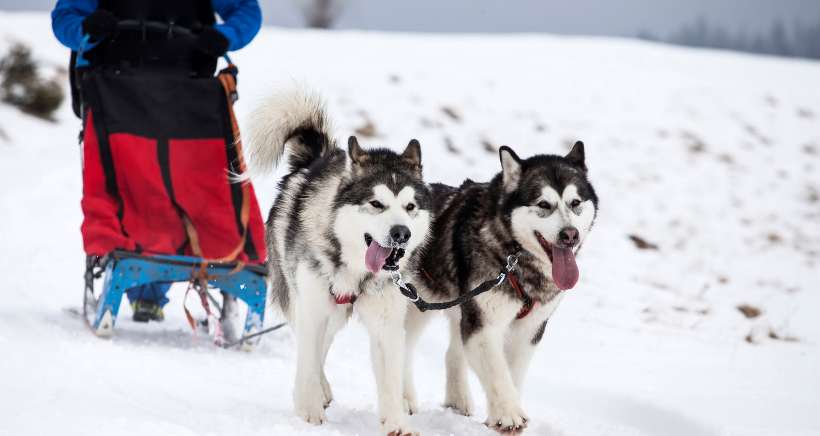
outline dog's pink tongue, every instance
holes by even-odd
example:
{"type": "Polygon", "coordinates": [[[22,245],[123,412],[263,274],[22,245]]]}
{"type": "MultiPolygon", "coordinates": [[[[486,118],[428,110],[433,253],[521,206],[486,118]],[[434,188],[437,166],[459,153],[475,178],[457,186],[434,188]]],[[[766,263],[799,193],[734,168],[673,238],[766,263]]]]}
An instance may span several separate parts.
{"type": "Polygon", "coordinates": [[[368,247],[365,256],[365,263],[368,270],[375,274],[379,272],[385,263],[386,260],[390,255],[393,249],[380,246],[376,241],[372,241],[368,247]]]}
{"type": "Polygon", "coordinates": [[[553,279],[557,287],[562,290],[567,290],[573,288],[579,279],[579,271],[576,263],[574,254],[570,248],[562,248],[552,245],[552,273],[553,279]]]}

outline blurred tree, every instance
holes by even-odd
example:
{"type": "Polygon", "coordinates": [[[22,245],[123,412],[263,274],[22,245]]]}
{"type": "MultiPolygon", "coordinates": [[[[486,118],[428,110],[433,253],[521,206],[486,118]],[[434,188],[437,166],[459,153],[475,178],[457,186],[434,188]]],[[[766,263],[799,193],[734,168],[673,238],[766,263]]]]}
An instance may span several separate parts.
{"type": "Polygon", "coordinates": [[[661,41],[661,40],[657,35],[650,31],[645,29],[643,29],[638,32],[637,37],[638,38],[643,40],[652,41],[661,41]]]}
{"type": "Polygon", "coordinates": [[[771,49],[771,54],[786,56],[793,56],[790,39],[783,24],[783,22],[778,20],[772,25],[769,42],[771,49]]]}
{"type": "MultiPolygon", "coordinates": [[[[820,17],[815,25],[805,26],[796,22],[790,31],[781,20],[773,21],[770,31],[750,35],[743,31],[736,33],[731,33],[723,28],[712,24],[704,17],[700,16],[692,23],[685,25],[665,39],[669,43],[695,47],[702,47],[733,50],[781,56],[794,56],[820,59],[820,17]]],[[[664,40],[648,36],[647,32],[642,32],[637,37],[644,39],[664,40]]]]}
{"type": "Polygon", "coordinates": [[[809,58],[820,59],[820,18],[814,25],[806,26],[799,24],[796,25],[795,36],[794,40],[795,44],[795,55],[809,58]]]}
{"type": "Polygon", "coordinates": [[[338,17],[341,10],[342,0],[297,0],[301,9],[307,26],[313,28],[327,29],[331,28],[333,24],[338,17]]]}
{"type": "Polygon", "coordinates": [[[38,68],[31,55],[31,50],[23,44],[16,43],[10,49],[8,54],[0,60],[0,100],[17,107],[27,113],[49,120],[53,119],[53,113],[62,103],[64,97],[62,84],[56,77],[49,79],[43,79],[38,73],[38,68]]]}

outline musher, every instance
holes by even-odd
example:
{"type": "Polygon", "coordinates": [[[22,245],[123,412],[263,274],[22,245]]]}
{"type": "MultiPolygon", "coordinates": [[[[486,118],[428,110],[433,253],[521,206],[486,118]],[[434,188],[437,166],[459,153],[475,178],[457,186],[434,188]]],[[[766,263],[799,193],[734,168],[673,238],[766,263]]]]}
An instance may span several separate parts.
{"type": "MultiPolygon", "coordinates": [[[[53,31],[61,43],[75,52],[83,51],[90,68],[108,68],[127,69],[138,74],[156,72],[188,75],[192,77],[210,77],[214,75],[218,58],[231,51],[244,47],[257,35],[261,25],[261,10],[256,0],[59,0],[51,14],[53,31]],[[119,28],[119,23],[123,20],[160,22],[187,28],[193,32],[194,38],[186,40],[119,28]],[[215,14],[223,21],[217,24],[215,14]]],[[[126,290],[133,310],[133,320],[140,322],[164,320],[163,306],[168,302],[166,294],[171,284],[153,283],[126,290]]]]}

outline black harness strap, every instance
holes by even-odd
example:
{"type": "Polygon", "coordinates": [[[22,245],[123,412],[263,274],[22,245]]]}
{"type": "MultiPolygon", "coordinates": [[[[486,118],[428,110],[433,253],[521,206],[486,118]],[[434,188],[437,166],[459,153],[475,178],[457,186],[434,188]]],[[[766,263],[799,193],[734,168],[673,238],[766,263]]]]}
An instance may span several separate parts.
{"type": "MultiPolygon", "coordinates": [[[[390,271],[394,284],[398,287],[401,293],[407,298],[422,312],[430,310],[442,310],[463,304],[479,295],[488,291],[500,285],[509,278],[511,281],[515,280],[512,273],[518,262],[518,254],[514,254],[507,257],[507,264],[494,279],[488,280],[481,283],[470,291],[460,295],[452,301],[433,303],[424,300],[419,296],[416,287],[410,283],[404,282],[399,271],[397,264],[397,259],[392,256],[383,268],[390,271]]],[[[525,305],[531,307],[531,302],[527,303],[525,299],[525,305]]],[[[403,252],[397,257],[400,258],[403,252]]],[[[520,317],[527,316],[525,314],[520,317]]]]}
{"type": "Polygon", "coordinates": [[[507,272],[502,271],[498,277],[504,276],[505,278],[489,280],[483,282],[469,292],[462,294],[452,301],[434,303],[428,302],[422,299],[418,294],[415,286],[410,283],[405,283],[403,285],[397,285],[402,294],[407,298],[422,312],[429,310],[442,310],[463,304],[479,295],[488,291],[497,286],[506,279],[507,272]]]}

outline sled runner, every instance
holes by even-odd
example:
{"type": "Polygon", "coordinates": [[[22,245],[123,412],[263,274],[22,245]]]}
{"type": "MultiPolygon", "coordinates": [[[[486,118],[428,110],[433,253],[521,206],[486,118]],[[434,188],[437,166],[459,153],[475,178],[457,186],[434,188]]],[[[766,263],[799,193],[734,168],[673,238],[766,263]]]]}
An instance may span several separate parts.
{"type": "MultiPolygon", "coordinates": [[[[230,178],[245,171],[237,124],[231,107],[237,98],[236,83],[237,68],[230,64],[214,77],[198,77],[175,70],[141,69],[129,59],[121,65],[86,68],[83,53],[76,53],[76,73],[72,75],[79,102],[76,106],[83,118],[82,147],[83,166],[82,235],[87,258],[83,310],[87,324],[99,336],[111,336],[125,290],[150,283],[190,282],[189,290],[196,290],[210,317],[208,286],[220,289],[224,296],[222,315],[231,309],[235,297],[248,305],[248,313],[243,327],[246,335],[262,328],[266,297],[264,229],[252,184],[230,178]]],[[[170,39],[191,37],[188,29],[163,23],[131,21],[120,22],[121,29],[138,30],[143,35],[158,33],[170,39]]],[[[209,320],[209,328],[220,330],[216,316],[209,320]]],[[[196,324],[185,309],[193,328],[196,324]]]]}
{"type": "MultiPolygon", "coordinates": [[[[126,289],[154,282],[170,283],[191,281],[191,272],[197,270],[202,266],[203,258],[187,256],[155,255],[149,256],[121,250],[116,250],[102,258],[88,256],[85,277],[85,289],[83,301],[83,315],[90,328],[99,336],[106,337],[113,335],[114,324],[126,289]],[[102,292],[95,290],[95,279],[103,279],[102,292]]],[[[248,310],[244,325],[244,335],[250,335],[261,330],[263,324],[266,299],[265,268],[260,265],[243,265],[236,263],[207,263],[205,267],[208,274],[207,284],[247,303],[248,310]]],[[[225,337],[224,344],[229,345],[241,338],[225,337]]],[[[254,345],[254,340],[242,341],[243,345],[254,345]]]]}

